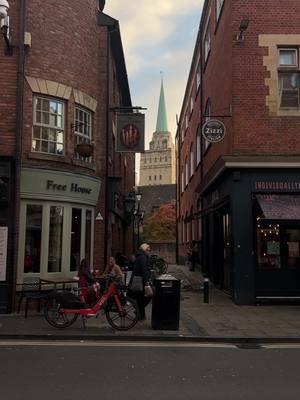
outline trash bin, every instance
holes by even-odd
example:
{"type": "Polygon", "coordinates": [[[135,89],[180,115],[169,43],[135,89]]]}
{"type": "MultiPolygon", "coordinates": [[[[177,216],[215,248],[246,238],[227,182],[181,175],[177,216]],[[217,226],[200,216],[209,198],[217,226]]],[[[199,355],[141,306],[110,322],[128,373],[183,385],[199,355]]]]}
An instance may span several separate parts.
{"type": "Polygon", "coordinates": [[[180,286],[181,282],[177,279],[171,275],[166,274],[162,275],[154,280],[154,284],[155,294],[152,300],[152,329],[157,330],[179,330],[180,308],[180,286]]]}

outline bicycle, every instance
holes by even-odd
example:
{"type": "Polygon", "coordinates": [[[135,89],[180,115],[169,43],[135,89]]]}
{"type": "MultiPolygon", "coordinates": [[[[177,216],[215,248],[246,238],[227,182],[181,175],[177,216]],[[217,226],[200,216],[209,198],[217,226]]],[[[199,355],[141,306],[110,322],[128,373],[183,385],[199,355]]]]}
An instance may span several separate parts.
{"type": "Polygon", "coordinates": [[[150,256],[150,260],[151,268],[153,271],[155,276],[159,276],[163,274],[166,274],[168,270],[168,264],[163,258],[158,256],[154,254],[150,256]]]}
{"type": "Polygon", "coordinates": [[[79,293],[79,297],[69,292],[53,292],[48,296],[48,300],[44,310],[44,315],[47,322],[52,326],[59,329],[66,328],[74,324],[80,314],[85,328],[85,319],[89,317],[97,316],[100,310],[104,309],[107,321],[115,330],[128,330],[135,326],[138,321],[138,313],[137,306],[134,300],[126,296],[126,287],[115,280],[110,276],[107,283],[105,291],[96,301],[92,307],[86,304],[82,293],[84,288],[77,289],[79,293]]]}

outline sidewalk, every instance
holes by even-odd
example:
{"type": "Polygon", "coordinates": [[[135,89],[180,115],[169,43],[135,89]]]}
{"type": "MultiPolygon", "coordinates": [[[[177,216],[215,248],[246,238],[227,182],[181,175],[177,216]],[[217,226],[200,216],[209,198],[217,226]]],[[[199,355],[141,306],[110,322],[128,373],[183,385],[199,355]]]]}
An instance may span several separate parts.
{"type": "Polygon", "coordinates": [[[181,300],[180,327],[178,331],[152,330],[151,325],[151,306],[147,310],[147,320],[139,323],[133,328],[126,332],[114,331],[108,324],[104,315],[100,314],[98,318],[90,318],[87,322],[87,327],[84,331],[80,317],[72,327],[62,330],[58,330],[48,325],[42,314],[36,314],[35,310],[30,311],[27,320],[23,314],[0,315],[0,338],[71,339],[152,340],[191,340],[214,341],[267,341],[300,342],[300,306],[290,305],[236,306],[227,295],[214,288],[210,288],[210,304],[203,303],[203,295],[200,285],[202,278],[200,272],[189,272],[186,266],[171,265],[168,272],[182,281],[181,300]]]}

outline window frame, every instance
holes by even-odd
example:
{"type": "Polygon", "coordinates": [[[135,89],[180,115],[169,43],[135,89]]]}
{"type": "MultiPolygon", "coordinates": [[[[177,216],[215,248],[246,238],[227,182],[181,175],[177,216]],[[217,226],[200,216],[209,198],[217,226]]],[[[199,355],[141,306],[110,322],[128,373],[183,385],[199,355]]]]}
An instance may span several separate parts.
{"type": "Polygon", "coordinates": [[[56,156],[60,156],[60,157],[65,155],[65,142],[66,144],[65,136],[66,106],[65,101],[50,96],[38,95],[35,94],[33,97],[33,119],[32,128],[31,149],[34,153],[38,153],[56,156]],[[62,126],[60,127],[50,124],[50,116],[49,119],[49,125],[42,122],[37,122],[37,112],[40,111],[41,115],[46,112],[51,116],[51,111],[44,111],[42,106],[41,110],[37,110],[37,100],[40,99],[42,105],[44,100],[51,102],[51,101],[60,104],[62,107],[62,113],[58,114],[61,118],[62,122],[61,123],[62,126]],[[40,129],[40,134],[39,138],[34,137],[34,133],[35,127],[42,128],[47,128],[48,130],[53,129],[53,130],[62,132],[62,143],[56,141],[49,140],[49,131],[48,134],[48,139],[46,140],[42,138],[42,133],[40,129]],[[43,141],[48,143],[48,150],[49,150],[49,143],[54,143],[57,150],[57,144],[62,145],[62,153],[55,152],[55,153],[48,151],[47,152],[41,150],[42,147],[40,145],[40,150],[35,150],[33,146],[33,141],[38,141],[41,145],[43,141]]]}
{"type": "Polygon", "coordinates": [[[300,74],[299,51],[299,46],[293,46],[289,47],[287,46],[283,47],[279,46],[277,50],[278,50],[277,61],[278,86],[278,105],[279,109],[284,110],[300,110],[300,74]],[[283,51],[295,51],[295,64],[290,65],[280,64],[280,53],[283,51]],[[292,79],[292,74],[298,75],[296,87],[295,89],[282,89],[283,76],[291,76],[288,78],[292,79]],[[297,106],[282,105],[283,100],[282,100],[284,93],[286,94],[288,92],[297,94],[297,106]]]}
{"type": "MultiPolygon", "coordinates": [[[[86,143],[90,144],[92,143],[93,127],[93,115],[92,111],[86,108],[81,106],[82,105],[75,104],[74,113],[74,140],[75,150],[77,145],[82,143],[86,143]],[[77,130],[79,126],[77,121],[79,121],[77,118],[77,111],[80,112],[80,111],[85,114],[88,115],[89,119],[89,125],[88,123],[89,131],[89,136],[77,130]],[[81,141],[76,139],[84,139],[81,141]]],[[[92,161],[92,157],[85,157],[81,156],[75,151],[75,157],[79,160],[91,163],[92,161]]],[[[83,123],[79,122],[79,124],[84,126],[84,130],[86,127],[83,123]]]]}

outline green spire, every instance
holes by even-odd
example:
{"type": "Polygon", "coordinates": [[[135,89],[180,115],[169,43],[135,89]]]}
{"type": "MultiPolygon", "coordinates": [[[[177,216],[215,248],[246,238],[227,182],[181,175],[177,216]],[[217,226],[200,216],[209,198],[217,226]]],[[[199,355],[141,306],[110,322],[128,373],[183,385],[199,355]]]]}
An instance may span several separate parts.
{"type": "Polygon", "coordinates": [[[168,132],[167,116],[166,111],[165,98],[164,94],[163,77],[161,80],[161,87],[160,94],[158,111],[156,128],[156,132],[168,132]]]}

